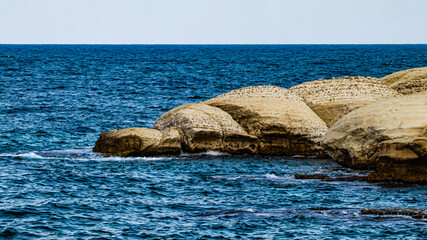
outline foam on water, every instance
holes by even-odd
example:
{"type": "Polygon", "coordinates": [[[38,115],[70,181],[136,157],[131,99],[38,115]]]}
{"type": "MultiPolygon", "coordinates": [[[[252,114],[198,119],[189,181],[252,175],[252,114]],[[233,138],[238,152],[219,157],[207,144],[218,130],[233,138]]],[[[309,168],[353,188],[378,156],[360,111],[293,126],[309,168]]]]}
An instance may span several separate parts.
{"type": "Polygon", "coordinates": [[[198,153],[184,153],[186,152],[181,153],[181,156],[184,157],[192,157],[209,156],[230,156],[230,154],[223,152],[208,150],[207,151],[198,153]]]}
{"type": "Polygon", "coordinates": [[[25,158],[36,159],[40,159],[45,158],[39,155],[34,152],[30,152],[28,153],[16,153],[10,154],[6,153],[0,154],[0,157],[8,157],[25,158]]]}
{"type": "Polygon", "coordinates": [[[67,160],[90,161],[162,161],[171,159],[174,157],[119,157],[115,156],[105,157],[101,154],[92,152],[91,147],[89,148],[80,148],[57,150],[46,150],[30,152],[22,153],[6,153],[0,154],[0,157],[7,157],[27,159],[34,159],[67,160]]]}
{"type": "Polygon", "coordinates": [[[265,176],[270,179],[279,179],[279,177],[274,174],[266,174],[265,176]]]}

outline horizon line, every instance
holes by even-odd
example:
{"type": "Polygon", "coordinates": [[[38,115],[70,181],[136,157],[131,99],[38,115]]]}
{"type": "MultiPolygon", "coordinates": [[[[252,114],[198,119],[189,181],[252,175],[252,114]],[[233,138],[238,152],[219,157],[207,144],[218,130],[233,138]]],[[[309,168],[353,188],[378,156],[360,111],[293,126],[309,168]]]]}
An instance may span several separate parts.
{"type": "Polygon", "coordinates": [[[394,43],[389,43],[0,43],[0,45],[427,45],[427,43],[394,43]]]}

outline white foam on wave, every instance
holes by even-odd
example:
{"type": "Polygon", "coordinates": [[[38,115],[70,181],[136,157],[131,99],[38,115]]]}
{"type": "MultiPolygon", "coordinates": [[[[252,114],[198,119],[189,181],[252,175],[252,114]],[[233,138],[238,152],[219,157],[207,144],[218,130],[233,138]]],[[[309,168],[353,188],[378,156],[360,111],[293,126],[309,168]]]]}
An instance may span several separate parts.
{"type": "Polygon", "coordinates": [[[0,157],[13,157],[26,158],[39,159],[43,159],[44,157],[39,155],[34,152],[30,152],[26,153],[18,153],[6,154],[8,153],[4,154],[0,154],[0,157]]]}
{"type": "Polygon", "coordinates": [[[22,158],[25,159],[39,159],[64,160],[91,161],[162,161],[172,159],[172,157],[116,157],[118,156],[105,157],[101,154],[92,152],[92,147],[87,147],[85,148],[74,148],[70,149],[50,150],[35,151],[31,152],[6,153],[0,154],[0,157],[22,158]]]}
{"type": "Polygon", "coordinates": [[[214,176],[210,176],[209,178],[214,179],[223,180],[221,179],[226,180],[236,180],[241,179],[241,176],[227,175],[212,175],[214,176]]]}
{"type": "Polygon", "coordinates": [[[230,155],[230,154],[222,152],[217,151],[207,150],[208,151],[197,153],[181,153],[182,158],[183,157],[202,156],[226,156],[230,155]]]}
{"type": "Polygon", "coordinates": [[[244,211],[252,213],[257,212],[254,210],[255,209],[249,208],[244,211]]]}
{"type": "Polygon", "coordinates": [[[173,158],[169,157],[118,157],[116,156],[112,157],[108,157],[98,156],[100,157],[86,158],[77,158],[72,160],[89,161],[165,161],[173,158]]]}
{"type": "Polygon", "coordinates": [[[273,179],[278,179],[281,177],[279,177],[274,174],[265,174],[266,178],[273,179]]]}

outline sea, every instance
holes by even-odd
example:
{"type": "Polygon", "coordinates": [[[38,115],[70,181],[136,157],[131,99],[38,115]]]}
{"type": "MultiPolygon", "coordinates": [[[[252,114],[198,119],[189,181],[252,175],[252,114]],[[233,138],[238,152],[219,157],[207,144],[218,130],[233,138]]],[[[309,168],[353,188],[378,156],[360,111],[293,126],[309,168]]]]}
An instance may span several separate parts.
{"type": "Polygon", "coordinates": [[[427,239],[427,221],[406,216],[378,216],[361,214],[362,209],[427,208],[427,187],[418,185],[376,184],[361,181],[349,182],[331,182],[295,179],[295,173],[311,174],[319,173],[335,176],[363,175],[368,172],[347,169],[327,159],[298,156],[269,157],[247,156],[233,156],[223,153],[210,151],[199,154],[184,154],[173,157],[105,157],[91,151],[100,133],[114,129],[136,127],[151,127],[159,116],[179,105],[203,101],[231,90],[252,85],[272,85],[288,88],[307,81],[346,76],[362,76],[381,77],[403,69],[427,66],[427,45],[384,45],[0,45],[0,238],[23,239],[427,239]]]}

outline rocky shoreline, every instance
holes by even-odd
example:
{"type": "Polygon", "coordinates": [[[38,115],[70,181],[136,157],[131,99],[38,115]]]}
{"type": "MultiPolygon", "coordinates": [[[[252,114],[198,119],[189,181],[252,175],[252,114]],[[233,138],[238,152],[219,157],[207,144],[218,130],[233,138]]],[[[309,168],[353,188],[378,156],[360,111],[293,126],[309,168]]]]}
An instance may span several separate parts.
{"type": "MultiPolygon", "coordinates": [[[[92,151],[106,155],[127,156],[177,155],[182,152],[195,153],[211,150],[235,154],[268,155],[291,155],[328,156],[344,166],[356,169],[368,169],[375,170],[365,178],[372,182],[392,181],[410,183],[427,184],[427,67],[399,71],[380,79],[365,77],[347,77],[307,82],[288,89],[274,86],[253,86],[237,89],[200,103],[185,104],[169,111],[160,117],[151,129],[143,128],[120,129],[101,133],[92,151]]],[[[325,176],[319,179],[328,180],[325,176]]]]}

